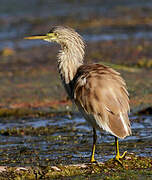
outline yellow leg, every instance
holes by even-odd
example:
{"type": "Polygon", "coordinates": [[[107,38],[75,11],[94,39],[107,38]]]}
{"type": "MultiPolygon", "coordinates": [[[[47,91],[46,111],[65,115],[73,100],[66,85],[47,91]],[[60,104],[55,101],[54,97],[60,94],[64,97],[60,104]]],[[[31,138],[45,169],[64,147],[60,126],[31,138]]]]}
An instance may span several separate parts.
{"type": "Polygon", "coordinates": [[[120,163],[122,166],[122,161],[121,163],[120,159],[124,158],[127,152],[127,151],[124,152],[122,156],[120,156],[119,149],[119,144],[118,139],[119,138],[115,137],[115,143],[116,151],[116,155],[114,159],[120,163]]]}
{"type": "Polygon", "coordinates": [[[95,149],[97,138],[96,131],[94,127],[93,130],[93,141],[92,152],[90,161],[91,163],[96,162],[96,161],[94,157],[95,153],[95,149]]]}

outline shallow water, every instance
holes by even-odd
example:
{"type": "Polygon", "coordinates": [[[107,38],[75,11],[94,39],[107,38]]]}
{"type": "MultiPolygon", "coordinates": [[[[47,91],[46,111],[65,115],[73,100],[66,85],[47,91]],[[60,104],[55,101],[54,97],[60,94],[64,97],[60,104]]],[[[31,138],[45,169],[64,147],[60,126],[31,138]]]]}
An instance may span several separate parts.
{"type": "MultiPolygon", "coordinates": [[[[141,39],[150,40],[152,39],[152,32],[146,31],[134,32],[128,33],[127,31],[125,32],[113,33],[113,32],[97,34],[82,34],[83,37],[86,42],[96,42],[103,41],[120,40],[124,40],[133,39],[137,40],[141,39]]],[[[34,41],[36,40],[29,41],[21,39],[19,40],[12,40],[14,41],[9,40],[5,40],[1,42],[0,46],[0,50],[4,48],[4,47],[15,48],[20,48],[24,49],[38,46],[47,45],[48,45],[48,42],[45,42],[40,40],[34,41]]],[[[50,46],[50,43],[49,44],[50,46]]]]}
{"type": "MultiPolygon", "coordinates": [[[[68,116],[60,117],[55,117],[47,119],[43,118],[44,119],[35,118],[37,119],[17,119],[5,120],[1,119],[0,127],[1,131],[0,140],[0,164],[11,165],[15,166],[16,165],[49,165],[62,163],[63,164],[83,162],[88,162],[91,153],[92,137],[91,127],[88,126],[85,121],[81,116],[77,115],[73,115],[72,117],[68,116]],[[17,128],[17,133],[12,133],[17,128]],[[34,129],[27,130],[32,127],[34,129]]],[[[123,140],[120,140],[120,148],[121,152],[127,150],[129,153],[134,152],[138,155],[143,156],[152,156],[152,116],[136,116],[130,118],[132,122],[132,129],[133,135],[128,137],[123,140]]],[[[96,151],[96,160],[101,161],[108,160],[114,156],[114,137],[104,132],[98,132],[98,141],[96,151]]]]}
{"type": "MultiPolygon", "coordinates": [[[[132,9],[131,13],[134,13],[133,9],[137,10],[137,14],[138,16],[138,11],[145,8],[145,11],[141,11],[140,16],[145,17],[146,12],[151,10],[152,6],[152,0],[146,2],[143,0],[137,1],[127,0],[124,2],[117,0],[114,3],[112,0],[104,1],[97,0],[91,1],[72,1],[64,0],[60,1],[58,0],[54,1],[31,0],[30,5],[20,0],[15,0],[11,1],[6,0],[2,0],[0,8],[0,50],[6,47],[15,48],[30,48],[34,46],[39,46],[43,44],[42,41],[27,41],[23,40],[24,37],[31,34],[31,32],[35,34],[40,32],[45,33],[46,29],[55,24],[61,24],[65,22],[68,17],[72,18],[77,19],[77,23],[86,19],[100,17],[108,17],[112,19],[124,17],[124,13],[128,19],[136,17],[136,13],[131,17],[132,15],[129,10],[132,9]],[[62,17],[64,21],[58,19],[62,17]],[[44,22],[47,21],[47,23],[44,22]]],[[[111,27],[104,29],[104,27],[97,27],[90,29],[85,27],[81,34],[85,39],[85,40],[90,42],[94,41],[109,40],[116,40],[132,38],[139,39],[143,38],[150,39],[152,38],[151,28],[150,23],[148,29],[141,23],[140,27],[136,27],[127,29],[126,30],[119,26],[118,29],[115,27],[111,27]]]]}

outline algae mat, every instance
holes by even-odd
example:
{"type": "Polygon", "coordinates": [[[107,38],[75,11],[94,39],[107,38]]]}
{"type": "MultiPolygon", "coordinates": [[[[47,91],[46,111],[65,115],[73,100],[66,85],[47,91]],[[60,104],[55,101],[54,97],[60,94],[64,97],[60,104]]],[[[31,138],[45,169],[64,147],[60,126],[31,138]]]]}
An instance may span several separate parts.
{"type": "Polygon", "coordinates": [[[126,150],[129,152],[123,161],[123,167],[111,160],[114,156],[114,138],[105,132],[98,132],[98,140],[96,152],[96,160],[100,163],[88,164],[90,158],[92,142],[92,138],[91,127],[88,126],[83,118],[78,114],[69,113],[65,114],[61,113],[60,115],[56,116],[51,115],[46,118],[46,115],[41,117],[33,117],[25,116],[21,118],[7,117],[1,119],[0,127],[0,136],[1,140],[0,144],[1,148],[0,154],[1,178],[5,178],[8,176],[14,178],[30,179],[34,178],[41,179],[58,179],[67,177],[74,179],[85,178],[87,179],[92,178],[96,179],[105,178],[125,178],[129,178],[129,176],[136,179],[139,175],[143,178],[145,177],[150,179],[152,174],[152,153],[151,149],[152,145],[151,141],[152,127],[152,117],[148,115],[137,115],[131,116],[133,135],[120,142],[120,148],[121,152],[126,150]]]}

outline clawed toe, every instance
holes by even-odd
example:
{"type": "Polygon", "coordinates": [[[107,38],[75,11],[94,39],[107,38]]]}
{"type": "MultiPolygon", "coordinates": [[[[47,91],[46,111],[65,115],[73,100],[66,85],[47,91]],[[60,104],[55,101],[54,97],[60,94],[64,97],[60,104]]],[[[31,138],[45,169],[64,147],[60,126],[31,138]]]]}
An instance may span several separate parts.
{"type": "Polygon", "coordinates": [[[121,159],[123,159],[126,155],[127,151],[125,151],[121,157],[118,153],[115,157],[114,160],[118,162],[118,163],[122,165],[122,163],[121,159]]]}

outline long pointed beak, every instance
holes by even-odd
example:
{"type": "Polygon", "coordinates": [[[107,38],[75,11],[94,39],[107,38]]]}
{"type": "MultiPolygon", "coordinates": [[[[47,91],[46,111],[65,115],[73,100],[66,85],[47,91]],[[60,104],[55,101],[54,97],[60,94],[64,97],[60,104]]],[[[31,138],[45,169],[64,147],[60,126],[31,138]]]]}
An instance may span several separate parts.
{"type": "Polygon", "coordinates": [[[35,39],[39,39],[43,40],[47,38],[47,35],[36,35],[27,37],[23,38],[25,39],[31,39],[29,40],[35,39]]]}

